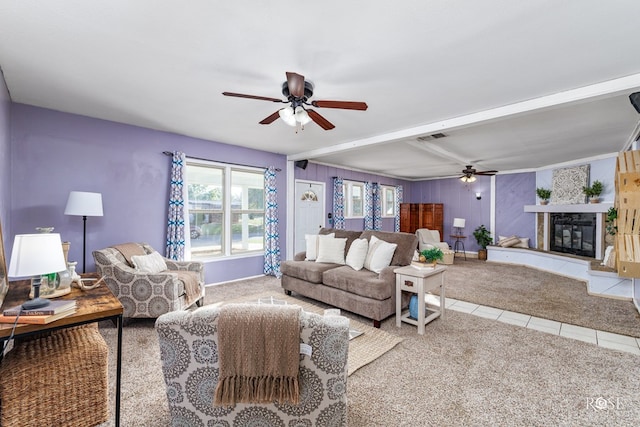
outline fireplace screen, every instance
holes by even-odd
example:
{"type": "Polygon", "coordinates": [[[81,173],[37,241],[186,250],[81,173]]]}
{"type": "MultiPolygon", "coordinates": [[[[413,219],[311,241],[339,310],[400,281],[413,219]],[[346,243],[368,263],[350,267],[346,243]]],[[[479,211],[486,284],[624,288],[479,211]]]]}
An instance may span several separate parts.
{"type": "Polygon", "coordinates": [[[551,215],[552,232],[550,236],[550,250],[554,251],[595,258],[596,226],[596,214],[592,213],[558,213],[551,215]]]}

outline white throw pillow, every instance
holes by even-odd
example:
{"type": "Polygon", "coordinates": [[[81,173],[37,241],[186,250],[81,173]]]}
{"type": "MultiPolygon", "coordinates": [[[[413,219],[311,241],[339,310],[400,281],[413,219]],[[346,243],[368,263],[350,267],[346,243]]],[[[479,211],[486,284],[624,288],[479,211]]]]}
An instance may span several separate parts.
{"type": "Polygon", "coordinates": [[[362,269],[368,252],[368,241],[365,239],[355,239],[352,243],[347,254],[346,259],[346,264],[355,270],[358,271],[362,269]]]}
{"type": "Polygon", "coordinates": [[[345,265],[345,250],[347,238],[338,238],[321,236],[318,240],[319,243],[318,248],[318,254],[315,261],[322,263],[331,263],[345,265]]]}
{"type": "Polygon", "coordinates": [[[379,239],[375,236],[371,236],[367,254],[364,264],[364,268],[379,274],[383,268],[389,266],[394,254],[397,244],[389,243],[379,239]]]}
{"type": "Polygon", "coordinates": [[[523,248],[529,248],[529,238],[521,238],[521,237],[519,238],[520,242],[519,244],[514,245],[514,247],[523,248]]]}
{"type": "Polygon", "coordinates": [[[307,234],[305,235],[306,247],[306,255],[305,260],[311,261],[315,261],[317,257],[319,241],[318,238],[323,236],[330,237],[334,237],[336,233],[332,233],[325,235],[311,234],[313,235],[307,234]]]}
{"type": "Polygon", "coordinates": [[[135,255],[131,257],[132,262],[137,272],[144,273],[149,273],[153,274],[158,273],[162,271],[167,270],[167,266],[165,261],[161,255],[155,251],[151,253],[146,255],[135,255]]]}

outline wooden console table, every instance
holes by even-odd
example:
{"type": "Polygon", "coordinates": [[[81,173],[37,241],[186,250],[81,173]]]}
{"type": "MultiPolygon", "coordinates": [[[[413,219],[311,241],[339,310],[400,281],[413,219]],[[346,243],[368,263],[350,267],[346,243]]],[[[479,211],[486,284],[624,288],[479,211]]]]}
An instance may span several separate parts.
{"type": "Polygon", "coordinates": [[[395,269],[396,277],[396,326],[400,327],[402,322],[409,323],[418,326],[418,333],[423,335],[425,330],[425,325],[430,322],[439,317],[444,318],[445,304],[445,292],[444,273],[448,267],[440,266],[430,269],[419,269],[409,265],[395,269]],[[401,295],[403,291],[417,294],[418,302],[418,318],[414,319],[410,317],[409,313],[402,315],[401,295]],[[434,309],[429,316],[425,316],[425,297],[426,291],[438,289],[440,289],[440,306],[434,309]]]}
{"type": "MultiPolygon", "coordinates": [[[[76,313],[45,325],[27,324],[17,323],[13,338],[20,338],[44,332],[67,328],[105,320],[112,320],[117,326],[116,383],[115,398],[115,427],[120,425],[121,360],[122,352],[122,329],[123,307],[119,300],[114,296],[105,283],[95,289],[84,291],[73,287],[70,293],[60,298],[61,300],[70,299],[76,299],[76,313]]],[[[28,298],[30,287],[30,280],[22,280],[9,283],[9,288],[1,308],[2,310],[24,303],[28,298]]],[[[13,324],[0,324],[0,346],[10,338],[13,324]]],[[[0,354],[0,364],[4,355],[0,354]]]]}

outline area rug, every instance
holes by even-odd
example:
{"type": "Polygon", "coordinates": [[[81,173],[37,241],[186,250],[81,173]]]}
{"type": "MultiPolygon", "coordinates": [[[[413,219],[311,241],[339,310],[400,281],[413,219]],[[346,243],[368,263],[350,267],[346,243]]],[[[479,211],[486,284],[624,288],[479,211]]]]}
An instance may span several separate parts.
{"type": "Polygon", "coordinates": [[[640,315],[632,302],[589,295],[585,282],[542,271],[527,267],[507,264],[486,262],[473,259],[463,260],[456,258],[454,265],[450,265],[445,274],[446,290],[446,297],[534,316],[603,331],[636,337],[640,337],[640,315]]]}
{"type": "MultiPolygon", "coordinates": [[[[348,367],[348,375],[350,375],[360,368],[370,363],[392,349],[398,344],[403,341],[402,337],[395,336],[381,330],[352,319],[350,319],[350,329],[356,330],[364,333],[349,342],[348,367]]],[[[229,303],[250,302],[256,302],[260,299],[266,299],[271,298],[291,304],[298,305],[305,311],[322,314],[325,308],[303,300],[285,295],[281,293],[269,292],[264,292],[224,301],[217,304],[229,303]]]]}

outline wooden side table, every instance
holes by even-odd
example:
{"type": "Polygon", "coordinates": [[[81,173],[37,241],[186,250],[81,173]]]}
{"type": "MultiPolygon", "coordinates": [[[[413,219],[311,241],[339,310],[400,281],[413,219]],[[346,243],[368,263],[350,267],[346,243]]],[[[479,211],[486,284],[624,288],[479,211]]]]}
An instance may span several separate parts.
{"type": "MultiPolygon", "coordinates": [[[[120,427],[120,414],[122,359],[122,328],[123,306],[105,284],[86,292],[72,286],[71,292],[59,299],[76,299],[76,311],[71,315],[45,325],[31,324],[17,324],[13,338],[18,339],[41,333],[107,320],[112,320],[118,329],[117,338],[116,363],[115,417],[115,427],[120,427]]],[[[0,309],[8,308],[22,303],[28,299],[30,288],[30,280],[23,280],[9,283],[9,290],[0,309]]],[[[13,324],[0,324],[0,346],[12,336],[13,324]]],[[[81,276],[85,278],[99,277],[94,273],[81,276]]],[[[0,364],[2,361],[2,354],[0,354],[0,364]]]]}
{"type": "Polygon", "coordinates": [[[410,266],[401,267],[394,270],[396,274],[396,326],[400,327],[402,322],[412,324],[418,326],[418,333],[423,335],[425,330],[425,325],[430,322],[439,317],[444,318],[445,304],[445,290],[444,273],[448,267],[438,265],[437,268],[421,269],[410,266]],[[417,320],[410,317],[409,313],[402,314],[401,299],[402,291],[410,292],[416,294],[419,302],[417,320]],[[427,291],[431,291],[440,288],[440,306],[436,308],[429,306],[433,309],[427,317],[425,314],[425,295],[427,291]]]}

